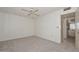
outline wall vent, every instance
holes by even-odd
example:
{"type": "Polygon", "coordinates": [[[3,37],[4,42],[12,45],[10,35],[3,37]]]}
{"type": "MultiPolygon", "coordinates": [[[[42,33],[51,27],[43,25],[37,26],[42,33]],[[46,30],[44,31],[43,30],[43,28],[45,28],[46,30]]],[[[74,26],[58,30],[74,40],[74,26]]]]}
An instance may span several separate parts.
{"type": "Polygon", "coordinates": [[[68,7],[63,10],[65,11],[72,9],[70,8],[72,7],[68,7]]]}

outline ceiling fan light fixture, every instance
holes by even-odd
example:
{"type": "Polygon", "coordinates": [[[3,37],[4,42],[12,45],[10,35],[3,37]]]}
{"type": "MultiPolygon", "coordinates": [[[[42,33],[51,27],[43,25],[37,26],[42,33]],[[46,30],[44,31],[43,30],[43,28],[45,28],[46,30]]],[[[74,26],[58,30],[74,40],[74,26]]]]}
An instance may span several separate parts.
{"type": "Polygon", "coordinates": [[[39,16],[38,11],[40,10],[38,9],[31,8],[27,10],[26,9],[22,9],[22,11],[27,12],[28,12],[27,16],[39,16]]]}

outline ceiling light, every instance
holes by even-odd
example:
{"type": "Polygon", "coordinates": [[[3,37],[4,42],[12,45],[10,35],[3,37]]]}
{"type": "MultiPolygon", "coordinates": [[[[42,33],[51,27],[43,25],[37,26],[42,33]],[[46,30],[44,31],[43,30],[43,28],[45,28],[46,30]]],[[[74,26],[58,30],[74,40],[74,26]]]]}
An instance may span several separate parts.
{"type": "Polygon", "coordinates": [[[30,16],[34,16],[32,15],[36,16],[40,16],[39,15],[38,13],[39,9],[30,8],[29,10],[23,9],[22,10],[22,11],[27,12],[29,13],[26,15],[30,16]]]}

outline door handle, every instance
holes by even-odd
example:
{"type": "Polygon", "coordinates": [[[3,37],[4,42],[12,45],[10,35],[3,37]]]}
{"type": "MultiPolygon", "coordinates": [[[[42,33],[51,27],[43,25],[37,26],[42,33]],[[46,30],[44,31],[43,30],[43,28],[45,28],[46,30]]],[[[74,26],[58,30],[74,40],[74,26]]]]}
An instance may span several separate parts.
{"type": "Polygon", "coordinates": [[[56,26],[56,28],[59,28],[59,26],[56,26]]]}

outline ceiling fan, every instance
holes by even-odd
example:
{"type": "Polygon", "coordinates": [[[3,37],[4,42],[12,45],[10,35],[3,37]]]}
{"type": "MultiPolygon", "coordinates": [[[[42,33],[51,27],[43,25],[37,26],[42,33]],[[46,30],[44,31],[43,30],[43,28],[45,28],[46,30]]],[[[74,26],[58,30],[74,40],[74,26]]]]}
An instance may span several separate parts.
{"type": "Polygon", "coordinates": [[[41,14],[38,14],[39,9],[30,8],[29,10],[23,9],[22,10],[22,11],[27,12],[29,13],[26,15],[31,16],[39,16],[41,14]]]}

